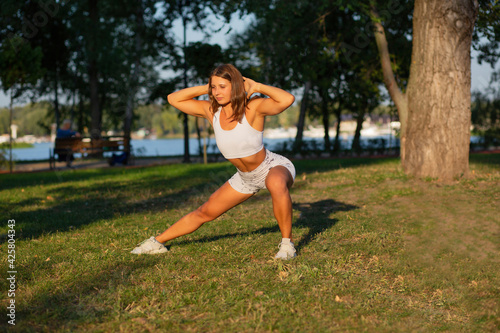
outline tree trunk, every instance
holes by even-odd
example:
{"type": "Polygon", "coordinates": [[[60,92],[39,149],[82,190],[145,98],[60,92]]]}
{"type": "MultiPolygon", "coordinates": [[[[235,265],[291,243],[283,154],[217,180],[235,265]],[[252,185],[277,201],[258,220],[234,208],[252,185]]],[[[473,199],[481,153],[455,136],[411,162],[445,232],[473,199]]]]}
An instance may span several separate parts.
{"type": "Polygon", "coordinates": [[[339,98],[338,99],[338,105],[335,111],[335,113],[337,120],[336,129],[336,133],[333,148],[333,153],[337,153],[341,151],[340,142],[340,129],[341,123],[342,103],[342,99],[340,93],[338,93],[339,98]]]}
{"type": "Polygon", "coordinates": [[[99,103],[98,82],[97,53],[96,39],[97,35],[96,30],[99,24],[98,19],[97,0],[89,0],[89,17],[92,23],[89,45],[89,65],[88,69],[89,79],[90,97],[91,131],[90,133],[93,138],[99,138],[101,135],[101,119],[99,103]]]}
{"type": "Polygon", "coordinates": [[[183,162],[186,163],[190,163],[190,157],[189,138],[189,119],[187,114],[183,113],[183,123],[184,143],[184,155],[183,162]]]}
{"type": "Polygon", "coordinates": [[[12,88],[11,86],[10,98],[9,109],[9,172],[12,173],[13,171],[13,160],[12,156],[13,142],[12,132],[13,116],[13,98],[14,100],[12,88]]]}
{"type": "MultiPolygon", "coordinates": [[[[183,28],[183,78],[184,88],[188,88],[187,77],[187,63],[186,58],[187,36],[187,25],[188,21],[187,14],[181,10],[182,14],[183,28]]],[[[187,114],[183,113],[183,122],[184,144],[184,154],[183,163],[190,163],[189,135],[189,120],[187,114]]]]}
{"type": "Polygon", "coordinates": [[[79,95],[79,99],[78,116],[78,132],[84,135],[84,118],[85,108],[84,104],[83,95],[79,95]]]}
{"type": "Polygon", "coordinates": [[[202,137],[201,130],[199,122],[202,119],[200,118],[195,118],[195,128],[197,136],[198,146],[198,150],[200,158],[203,154],[203,150],[202,137]]]}
{"type": "Polygon", "coordinates": [[[58,68],[56,67],[55,73],[54,92],[54,111],[55,115],[56,127],[59,128],[60,122],[60,116],[58,92],[58,68]]]}
{"type": "Polygon", "coordinates": [[[136,24],[135,31],[135,39],[134,66],[130,80],[129,85],[126,108],[125,112],[124,127],[124,136],[130,139],[133,114],[135,98],[137,93],[139,82],[139,78],[142,67],[141,62],[143,39],[142,34],[144,26],[144,20],[143,11],[142,0],[137,3],[135,17],[136,24]]]}
{"type": "Polygon", "coordinates": [[[401,162],[403,166],[405,165],[406,155],[406,139],[407,133],[406,133],[408,113],[408,107],[407,94],[403,93],[399,87],[395,78],[392,68],[389,50],[384,28],[380,22],[380,17],[375,8],[371,8],[371,13],[374,26],[374,33],[377,46],[379,53],[384,80],[385,85],[397,109],[400,123],[400,152],[401,162]]]}
{"type": "Polygon", "coordinates": [[[326,152],[330,152],[331,144],[330,145],[329,128],[329,122],[328,101],[328,93],[326,90],[323,94],[322,101],[322,119],[324,130],[324,148],[326,152]]]}
{"type": "Polygon", "coordinates": [[[471,59],[470,54],[473,29],[478,12],[478,0],[456,0],[452,1],[430,0],[416,0],[414,9],[412,62],[407,92],[408,98],[408,122],[406,130],[405,159],[403,166],[406,173],[420,177],[429,177],[447,181],[467,174],[469,169],[468,163],[470,140],[471,106],[471,59]]]}
{"type": "Polygon", "coordinates": [[[309,92],[311,87],[311,83],[312,82],[308,81],[305,83],[303,96],[300,107],[299,119],[298,120],[296,137],[294,143],[293,147],[294,146],[293,150],[296,151],[300,150],[301,146],[302,146],[303,136],[303,132],[305,124],[305,120],[307,108],[309,92]]]}
{"type": "Polygon", "coordinates": [[[351,148],[352,151],[357,153],[359,154],[360,153],[362,149],[361,144],[361,140],[360,142],[361,137],[362,123],[363,125],[365,115],[364,106],[359,109],[358,114],[356,118],[356,127],[351,148]]]}

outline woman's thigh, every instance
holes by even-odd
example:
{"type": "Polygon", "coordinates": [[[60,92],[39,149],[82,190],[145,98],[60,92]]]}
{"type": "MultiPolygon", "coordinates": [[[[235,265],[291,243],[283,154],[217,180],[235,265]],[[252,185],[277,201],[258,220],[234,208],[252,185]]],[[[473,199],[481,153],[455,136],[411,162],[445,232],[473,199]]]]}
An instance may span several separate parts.
{"type": "Polygon", "coordinates": [[[230,184],[227,182],[217,190],[211,195],[207,202],[203,204],[200,208],[201,213],[206,215],[213,219],[214,219],[221,215],[227,211],[243,202],[254,195],[241,193],[232,188],[230,184]]]}

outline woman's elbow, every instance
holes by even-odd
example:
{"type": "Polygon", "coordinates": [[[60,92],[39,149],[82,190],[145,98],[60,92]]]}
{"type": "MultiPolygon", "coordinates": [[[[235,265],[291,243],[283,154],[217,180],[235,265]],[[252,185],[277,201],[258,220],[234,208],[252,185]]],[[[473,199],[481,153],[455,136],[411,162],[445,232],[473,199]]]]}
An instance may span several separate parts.
{"type": "Polygon", "coordinates": [[[172,105],[174,101],[173,102],[172,94],[174,93],[171,93],[167,95],[167,100],[170,105],[172,105]]]}
{"type": "Polygon", "coordinates": [[[293,94],[289,94],[288,98],[286,99],[286,103],[287,107],[286,105],[287,108],[291,106],[294,102],[295,100],[295,96],[293,94]]]}
{"type": "Polygon", "coordinates": [[[179,100],[176,96],[175,92],[168,94],[167,96],[167,100],[170,105],[176,108],[178,108],[179,100]]]}
{"type": "Polygon", "coordinates": [[[294,95],[290,94],[288,94],[288,95],[282,98],[278,103],[279,106],[276,111],[277,111],[275,114],[281,113],[287,109],[294,103],[295,99],[294,95]]]}

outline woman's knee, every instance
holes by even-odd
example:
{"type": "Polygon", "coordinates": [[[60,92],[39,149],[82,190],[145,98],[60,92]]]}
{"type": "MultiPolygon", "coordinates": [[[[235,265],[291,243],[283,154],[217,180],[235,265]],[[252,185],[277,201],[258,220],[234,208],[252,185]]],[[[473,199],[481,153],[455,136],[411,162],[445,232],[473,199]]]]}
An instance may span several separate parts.
{"type": "Polygon", "coordinates": [[[290,187],[292,182],[288,170],[284,169],[285,170],[275,170],[273,167],[269,173],[266,179],[266,186],[268,190],[272,193],[288,193],[290,187]]]}
{"type": "Polygon", "coordinates": [[[205,204],[201,206],[193,212],[201,224],[202,223],[208,222],[213,220],[218,216],[214,216],[214,215],[209,208],[208,205],[205,204]]]}

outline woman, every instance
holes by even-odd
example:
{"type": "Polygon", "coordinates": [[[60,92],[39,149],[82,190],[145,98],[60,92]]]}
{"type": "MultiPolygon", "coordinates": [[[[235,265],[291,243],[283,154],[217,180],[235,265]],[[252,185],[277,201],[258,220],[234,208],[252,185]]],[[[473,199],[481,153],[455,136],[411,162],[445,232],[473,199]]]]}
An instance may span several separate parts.
{"type": "Polygon", "coordinates": [[[237,173],[211,195],[207,202],[194,211],[186,215],[158,236],[146,240],[133,250],[133,254],[154,254],[168,252],[164,243],[175,238],[194,232],[205,223],[215,219],[227,211],[251,197],[261,189],[267,188],[271,194],[274,214],[282,235],[282,240],[275,258],[288,259],[295,257],[296,253],[292,239],[292,204],[289,192],[295,177],[295,168],[288,159],[265,149],[263,143],[263,133],[265,117],[279,114],[289,107],[294,101],[293,95],[281,89],[259,83],[243,77],[233,65],[225,64],[214,69],[207,85],[191,87],[173,93],[168,96],[168,103],[187,114],[208,119],[213,127],[217,144],[220,151],[237,169],[237,173]],[[207,94],[210,101],[195,100],[195,98],[207,94]],[[265,94],[268,98],[251,97],[254,93],[265,94]]]}

